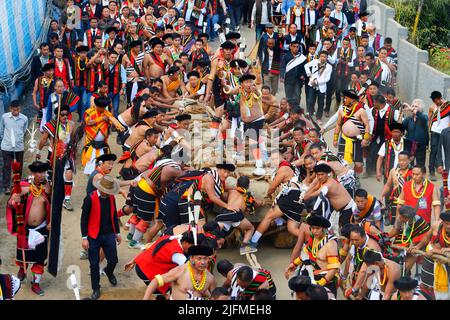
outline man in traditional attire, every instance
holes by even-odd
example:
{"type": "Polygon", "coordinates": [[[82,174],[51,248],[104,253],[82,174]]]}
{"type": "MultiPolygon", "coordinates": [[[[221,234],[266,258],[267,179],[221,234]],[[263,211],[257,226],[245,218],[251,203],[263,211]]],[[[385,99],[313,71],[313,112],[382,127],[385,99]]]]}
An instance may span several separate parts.
{"type": "Polygon", "coordinates": [[[50,191],[50,186],[45,178],[46,174],[49,169],[49,164],[36,161],[28,166],[32,176],[31,182],[20,182],[22,187],[20,193],[13,192],[7,204],[6,220],[7,220],[8,231],[12,234],[18,236],[16,262],[20,269],[17,276],[22,282],[26,276],[26,269],[30,264],[32,275],[31,288],[34,293],[43,297],[44,293],[40,286],[48,253],[48,238],[50,226],[50,203],[49,199],[50,191]],[[20,202],[23,206],[23,212],[17,212],[16,209],[20,202]],[[26,237],[18,232],[21,227],[25,227],[26,237]]]}

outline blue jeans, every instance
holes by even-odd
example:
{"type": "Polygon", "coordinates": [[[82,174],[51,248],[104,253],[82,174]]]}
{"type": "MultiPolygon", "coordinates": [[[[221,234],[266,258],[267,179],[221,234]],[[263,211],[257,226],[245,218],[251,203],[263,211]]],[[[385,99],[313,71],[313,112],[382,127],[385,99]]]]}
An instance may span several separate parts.
{"type": "Polygon", "coordinates": [[[100,235],[95,239],[88,237],[89,244],[88,255],[89,260],[90,264],[90,270],[91,284],[92,290],[100,290],[100,271],[99,267],[100,261],[100,248],[102,248],[104,252],[107,261],[107,265],[104,271],[109,276],[113,275],[116,266],[118,262],[116,240],[116,236],[113,234],[109,234],[105,235],[100,235]]]}
{"type": "Polygon", "coordinates": [[[111,92],[112,93],[108,93],[108,97],[111,99],[113,108],[113,114],[116,118],[119,114],[120,96],[120,92],[116,94],[114,94],[111,92]]]}
{"type": "Polygon", "coordinates": [[[80,117],[79,120],[80,123],[82,120],[84,111],[88,108],[89,104],[89,100],[87,97],[86,87],[79,87],[75,86],[73,89],[73,91],[76,95],[80,97],[80,99],[77,105],[77,111],[80,117]]]}
{"type": "Polygon", "coordinates": [[[214,31],[214,24],[217,24],[219,21],[219,16],[220,15],[216,14],[212,16],[208,16],[207,27],[207,33],[210,40],[213,40],[218,37],[218,35],[216,31],[214,31]]]}
{"type": "Polygon", "coordinates": [[[265,29],[265,25],[263,24],[259,24],[257,25],[256,26],[256,41],[258,41],[261,37],[261,36],[265,29]]]}
{"type": "Polygon", "coordinates": [[[231,27],[232,29],[236,29],[236,27],[240,25],[241,20],[242,16],[243,5],[232,5],[234,6],[229,6],[228,10],[229,10],[231,18],[231,27]]]}

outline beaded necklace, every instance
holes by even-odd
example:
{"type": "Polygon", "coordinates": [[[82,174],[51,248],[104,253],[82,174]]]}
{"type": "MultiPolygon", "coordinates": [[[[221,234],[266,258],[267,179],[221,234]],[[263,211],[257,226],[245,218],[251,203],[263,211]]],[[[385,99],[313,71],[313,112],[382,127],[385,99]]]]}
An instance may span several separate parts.
{"type": "Polygon", "coordinates": [[[404,238],[406,234],[406,230],[409,225],[409,222],[406,223],[403,230],[401,239],[401,243],[404,244],[410,243],[410,239],[411,240],[415,225],[415,221],[414,221],[411,227],[409,235],[407,240],[405,241],[404,242],[404,238]]]}
{"type": "Polygon", "coordinates": [[[426,191],[428,185],[428,181],[426,178],[425,180],[422,193],[419,195],[416,194],[414,180],[412,182],[411,187],[411,191],[414,198],[419,199],[423,197],[426,191]]]}
{"type": "Polygon", "coordinates": [[[202,291],[204,288],[206,284],[207,274],[206,270],[203,271],[202,278],[200,282],[200,285],[196,284],[199,282],[195,280],[195,279],[191,264],[191,262],[188,262],[188,269],[190,274],[191,280],[194,290],[198,291],[202,291]]]}
{"type": "Polygon", "coordinates": [[[41,186],[40,184],[39,189],[33,184],[30,185],[30,190],[34,197],[39,197],[42,193],[44,189],[42,184],[41,186]]]}

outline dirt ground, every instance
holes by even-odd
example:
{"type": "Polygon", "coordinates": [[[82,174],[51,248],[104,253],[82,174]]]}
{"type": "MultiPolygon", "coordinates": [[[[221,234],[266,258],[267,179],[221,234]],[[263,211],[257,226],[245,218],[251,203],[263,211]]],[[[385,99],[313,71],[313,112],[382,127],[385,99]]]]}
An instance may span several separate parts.
{"type": "MultiPolygon", "coordinates": [[[[89,264],[87,260],[80,260],[79,255],[81,248],[80,217],[82,201],[86,194],[85,189],[87,182],[87,178],[83,173],[81,166],[81,157],[78,155],[77,164],[78,172],[75,177],[72,201],[75,210],[71,213],[63,209],[61,255],[59,272],[56,278],[45,272],[41,286],[45,293],[43,297],[36,296],[30,289],[31,273],[16,297],[17,300],[68,299],[75,299],[73,292],[67,284],[68,278],[73,271],[77,274],[81,287],[81,298],[89,297],[91,293],[89,271],[89,264]]],[[[119,300],[141,299],[146,287],[133,271],[129,273],[123,271],[124,265],[139,253],[136,249],[127,249],[127,244],[124,240],[118,247],[119,262],[115,274],[118,280],[118,287],[112,287],[105,276],[101,277],[102,293],[101,299],[115,299],[119,300]]],[[[291,249],[275,249],[268,239],[263,241],[256,255],[262,267],[271,271],[273,279],[277,287],[277,299],[292,300],[284,275],[284,270],[289,262],[291,249]]],[[[9,273],[16,274],[18,270],[15,264],[15,238],[8,234],[6,227],[5,214],[0,214],[0,257],[2,261],[0,268],[0,273],[9,273]]],[[[246,262],[245,256],[240,256],[237,246],[219,251],[218,260],[225,258],[233,262],[246,262]]],[[[382,185],[373,178],[361,180],[362,187],[378,197],[381,192],[382,185]]],[[[247,39],[247,51],[252,49],[254,42],[254,31],[244,27],[241,32],[243,37],[247,39]]],[[[267,189],[267,184],[263,182],[256,182],[252,188],[258,198],[264,195],[267,189]]],[[[112,133],[109,139],[112,151],[118,155],[122,154],[121,148],[115,144],[116,133],[112,133]]],[[[0,212],[5,213],[6,196],[2,196],[0,203],[0,212]]],[[[277,96],[278,100],[284,96],[283,84],[281,84],[277,96]]],[[[25,159],[25,168],[32,160],[30,154],[26,152],[25,159]]],[[[121,208],[125,200],[119,195],[117,199],[117,206],[121,208]]],[[[326,135],[327,142],[331,145],[332,135],[329,131],[326,135]]],[[[216,279],[219,286],[224,280],[219,274],[216,279]]],[[[115,166],[113,172],[114,177],[118,174],[119,166],[115,166]]],[[[261,209],[258,215],[263,215],[269,208],[261,209]]],[[[127,232],[122,230],[122,238],[125,239],[127,232]]],[[[302,102],[306,101],[303,93],[302,93],[302,102]]],[[[126,224],[126,216],[121,221],[126,224]]],[[[213,45],[218,46],[217,41],[213,45]]]]}

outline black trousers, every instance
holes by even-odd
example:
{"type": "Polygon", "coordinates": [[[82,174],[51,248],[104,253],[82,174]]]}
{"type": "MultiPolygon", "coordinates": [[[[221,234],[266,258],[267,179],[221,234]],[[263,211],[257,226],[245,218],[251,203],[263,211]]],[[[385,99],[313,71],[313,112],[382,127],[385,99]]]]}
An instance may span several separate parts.
{"type": "Polygon", "coordinates": [[[2,188],[10,188],[12,183],[12,177],[11,179],[12,174],[12,170],[11,165],[14,160],[14,157],[20,164],[20,174],[22,177],[23,159],[24,151],[18,151],[14,152],[10,151],[6,151],[2,150],[3,166],[2,178],[3,184],[2,188]]]}
{"type": "Polygon", "coordinates": [[[285,91],[285,95],[287,98],[288,103],[292,106],[295,105],[300,104],[301,94],[302,84],[301,80],[297,82],[291,83],[284,83],[285,91]]]}
{"type": "Polygon", "coordinates": [[[384,142],[381,138],[379,143],[375,142],[377,137],[374,137],[375,140],[370,143],[369,148],[369,154],[367,158],[366,168],[366,172],[370,175],[370,174],[374,174],[376,171],[376,164],[378,157],[378,153],[380,148],[384,142]]]}
{"type": "Polygon", "coordinates": [[[342,92],[347,88],[349,80],[348,77],[342,76],[338,77],[336,77],[335,90],[336,90],[335,93],[336,101],[338,104],[338,105],[340,104],[342,99],[341,98],[342,92]]]}
{"type": "Polygon", "coordinates": [[[335,91],[335,84],[336,80],[335,71],[333,70],[331,75],[330,80],[327,84],[326,99],[325,112],[330,112],[331,105],[332,101],[332,97],[335,91]]]}
{"type": "Polygon", "coordinates": [[[415,163],[416,165],[425,166],[426,156],[426,149],[427,145],[424,143],[417,142],[417,147],[415,155],[415,163]]]}
{"type": "Polygon", "coordinates": [[[440,134],[431,131],[430,147],[429,166],[429,171],[430,173],[434,173],[436,168],[437,156],[438,149],[439,145],[440,134]]]}
{"type": "Polygon", "coordinates": [[[311,115],[316,114],[316,116],[317,120],[321,120],[323,114],[324,104],[325,97],[326,93],[322,93],[318,90],[310,87],[308,90],[307,102],[307,106],[308,112],[311,115]],[[317,101],[317,113],[315,113],[315,109],[316,99],[317,101]]]}
{"type": "Polygon", "coordinates": [[[116,266],[118,262],[117,250],[116,243],[116,236],[113,234],[108,234],[104,235],[100,235],[95,239],[88,237],[89,244],[88,255],[89,260],[90,264],[90,270],[91,284],[92,290],[100,290],[100,272],[99,268],[100,260],[100,248],[102,248],[104,252],[107,261],[107,265],[104,271],[109,276],[113,275],[116,266]]]}

